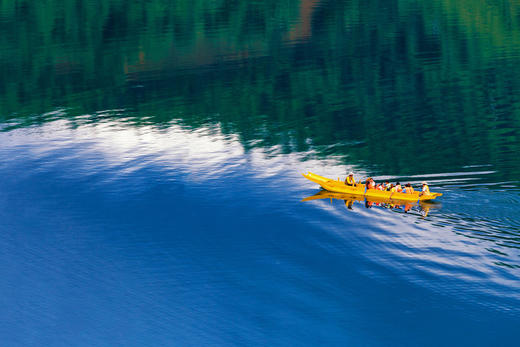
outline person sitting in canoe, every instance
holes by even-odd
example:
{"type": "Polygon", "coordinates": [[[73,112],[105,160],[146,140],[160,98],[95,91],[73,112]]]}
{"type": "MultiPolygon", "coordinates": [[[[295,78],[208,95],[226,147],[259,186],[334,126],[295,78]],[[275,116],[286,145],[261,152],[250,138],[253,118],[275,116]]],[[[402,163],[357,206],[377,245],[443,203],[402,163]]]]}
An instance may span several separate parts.
{"type": "Polygon", "coordinates": [[[355,186],[356,184],[355,180],[353,174],[354,176],[353,172],[350,172],[348,176],[347,176],[345,180],[345,184],[348,186],[355,186]]]}
{"type": "Polygon", "coordinates": [[[396,191],[396,189],[394,185],[395,184],[389,184],[387,187],[387,191],[394,192],[396,191]]]}
{"type": "Polygon", "coordinates": [[[375,189],[376,187],[374,180],[370,177],[368,179],[367,177],[366,184],[366,188],[369,189],[375,189]]]}
{"type": "Polygon", "coordinates": [[[423,181],[422,184],[422,190],[420,194],[420,196],[425,195],[429,195],[430,193],[429,187],[427,183],[428,182],[423,181]]]}
{"type": "Polygon", "coordinates": [[[407,183],[405,186],[404,193],[410,194],[414,193],[414,190],[410,183],[407,183]]]}
{"type": "Polygon", "coordinates": [[[400,182],[396,182],[395,189],[396,192],[402,192],[402,188],[400,182]]]}

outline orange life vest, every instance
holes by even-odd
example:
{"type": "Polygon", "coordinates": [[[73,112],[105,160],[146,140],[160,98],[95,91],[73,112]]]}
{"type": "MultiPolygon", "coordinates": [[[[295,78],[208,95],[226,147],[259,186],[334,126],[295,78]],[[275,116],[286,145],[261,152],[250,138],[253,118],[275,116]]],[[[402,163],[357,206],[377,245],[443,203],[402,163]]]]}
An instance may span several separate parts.
{"type": "Polygon", "coordinates": [[[406,187],[405,189],[405,193],[409,193],[410,194],[414,192],[414,191],[413,187],[406,187]]]}

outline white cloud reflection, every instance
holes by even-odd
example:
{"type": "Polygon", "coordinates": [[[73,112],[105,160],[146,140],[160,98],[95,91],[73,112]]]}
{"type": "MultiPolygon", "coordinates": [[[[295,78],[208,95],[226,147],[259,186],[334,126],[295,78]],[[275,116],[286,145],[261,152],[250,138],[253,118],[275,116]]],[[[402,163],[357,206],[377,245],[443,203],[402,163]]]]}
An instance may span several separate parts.
{"type": "MultiPolygon", "coordinates": [[[[111,118],[89,123],[89,116],[72,120],[59,119],[40,125],[0,132],[0,154],[4,165],[20,160],[21,155],[40,160],[43,169],[73,158],[74,166],[70,168],[69,175],[91,175],[101,172],[105,173],[104,184],[120,179],[144,169],[152,167],[163,174],[162,180],[175,179],[180,173],[189,184],[206,184],[213,181],[245,175],[252,179],[262,180],[264,187],[283,188],[283,194],[296,194],[299,200],[317,188],[315,184],[302,178],[301,173],[311,171],[335,178],[357,168],[344,165],[338,157],[318,158],[312,152],[283,154],[279,147],[245,149],[237,135],[224,133],[217,124],[193,129],[174,122],[160,128],[154,125],[137,125],[111,118]]],[[[446,213],[423,220],[415,216],[396,213],[376,208],[368,210],[358,205],[355,216],[336,203],[332,204],[328,201],[313,201],[311,206],[320,208],[337,220],[343,220],[346,227],[355,223],[368,226],[356,234],[355,240],[336,224],[313,220],[306,216],[299,216],[335,234],[337,246],[358,241],[360,254],[374,262],[393,270],[410,281],[444,293],[453,290],[453,283],[446,283],[443,278],[459,281],[464,293],[472,292],[492,295],[505,295],[520,301],[520,284],[517,279],[518,268],[497,267],[495,263],[505,257],[487,251],[489,247],[500,247],[493,243],[466,236],[457,230],[465,221],[446,213]],[[505,287],[514,290],[500,290],[505,287]],[[433,276],[434,282],[427,281],[433,276]]],[[[509,249],[507,254],[519,254],[517,249],[509,249]]],[[[362,177],[367,174],[357,169],[356,174],[362,177]]],[[[444,177],[433,174],[428,177],[444,177]]],[[[474,223],[478,229],[484,226],[474,223]]]]}

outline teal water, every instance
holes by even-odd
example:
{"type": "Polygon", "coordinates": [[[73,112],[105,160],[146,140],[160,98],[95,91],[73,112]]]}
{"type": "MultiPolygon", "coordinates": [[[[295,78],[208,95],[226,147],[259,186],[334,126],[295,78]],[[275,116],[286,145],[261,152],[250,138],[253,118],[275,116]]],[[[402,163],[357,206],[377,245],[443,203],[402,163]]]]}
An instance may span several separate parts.
{"type": "Polygon", "coordinates": [[[520,1],[491,1],[303,1],[108,1],[0,1],[0,276],[1,335],[4,345],[362,345],[367,346],[516,345],[516,331],[520,321],[520,229],[519,94],[520,1]],[[427,179],[432,191],[444,193],[434,204],[406,208],[354,202],[350,210],[341,199],[302,200],[319,192],[318,186],[300,176],[307,171],[342,180],[350,169],[360,178],[418,183],[427,179]]]}

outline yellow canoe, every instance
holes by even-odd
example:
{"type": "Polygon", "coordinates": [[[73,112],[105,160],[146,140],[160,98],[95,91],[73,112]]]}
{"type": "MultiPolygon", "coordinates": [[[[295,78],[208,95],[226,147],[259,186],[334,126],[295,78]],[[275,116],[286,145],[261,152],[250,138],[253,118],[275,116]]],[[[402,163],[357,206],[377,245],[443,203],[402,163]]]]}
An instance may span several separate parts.
{"type": "Polygon", "coordinates": [[[442,196],[442,193],[421,194],[420,192],[408,193],[404,193],[384,191],[373,189],[366,190],[365,185],[359,183],[355,186],[347,186],[343,181],[330,179],[310,172],[303,174],[304,177],[318,184],[327,191],[346,194],[350,194],[356,196],[360,196],[374,200],[382,200],[415,201],[425,201],[432,200],[439,196],[442,196]]]}

